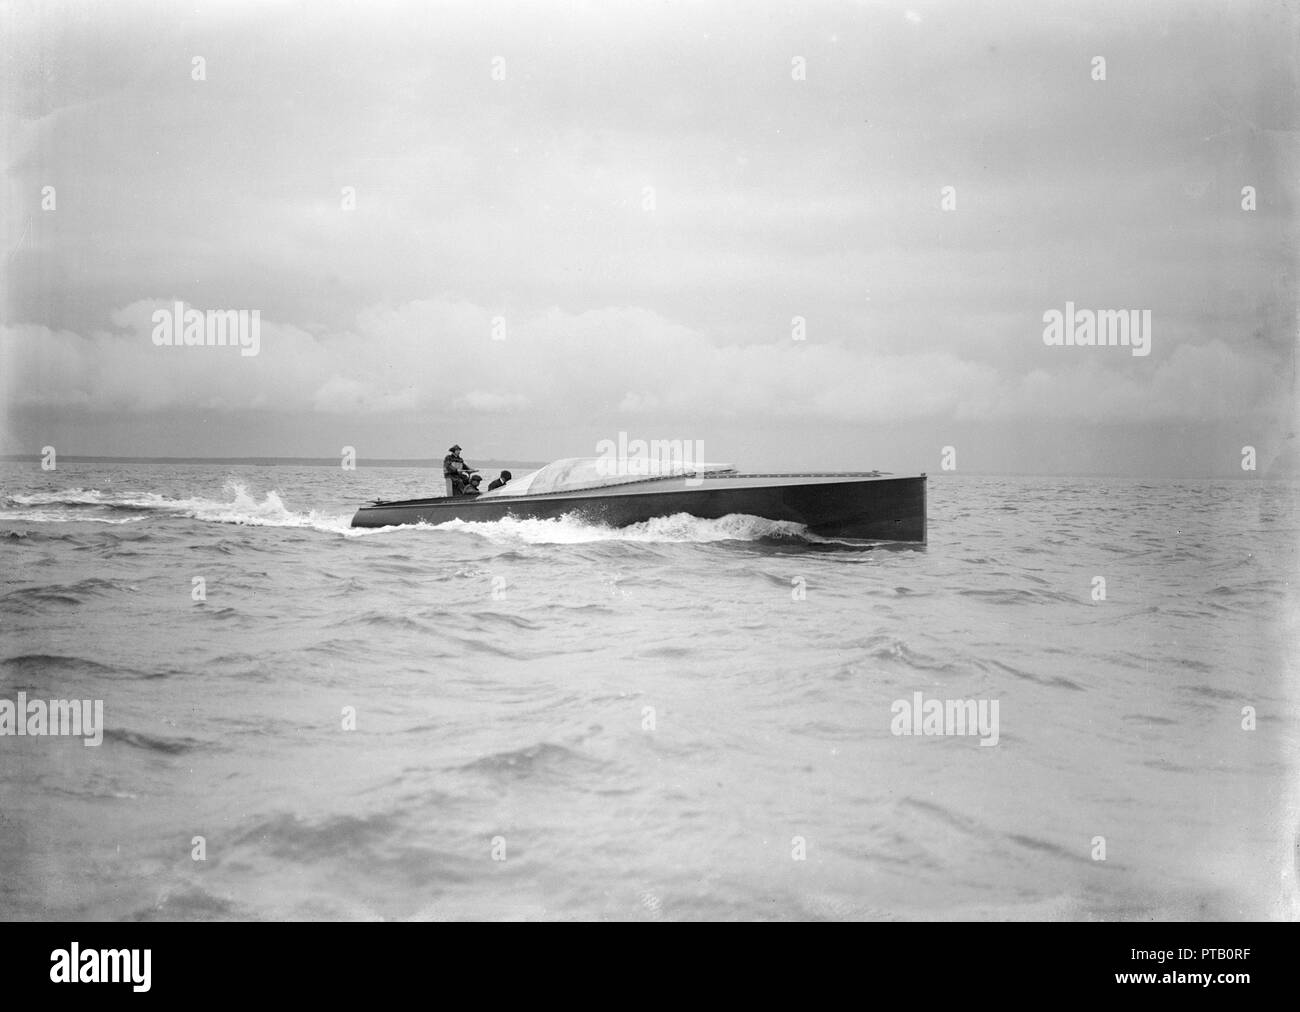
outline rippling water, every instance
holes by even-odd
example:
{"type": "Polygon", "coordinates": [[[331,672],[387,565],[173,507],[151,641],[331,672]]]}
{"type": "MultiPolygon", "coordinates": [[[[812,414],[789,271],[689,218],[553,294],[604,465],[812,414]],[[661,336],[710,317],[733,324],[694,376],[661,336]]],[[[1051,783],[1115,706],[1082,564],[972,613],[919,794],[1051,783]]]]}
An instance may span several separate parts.
{"type": "Polygon", "coordinates": [[[0,915],[9,918],[1199,918],[1295,916],[1296,627],[1297,485],[1283,482],[931,477],[928,547],[847,547],[753,518],[671,518],[619,531],[562,520],[350,531],[351,510],[367,497],[427,494],[436,475],[409,469],[217,466],[0,464],[0,699],[103,699],[106,730],[99,748],[71,738],[0,736],[0,915]],[[997,701],[999,738],[892,734],[893,706],[922,697],[997,701]]]}

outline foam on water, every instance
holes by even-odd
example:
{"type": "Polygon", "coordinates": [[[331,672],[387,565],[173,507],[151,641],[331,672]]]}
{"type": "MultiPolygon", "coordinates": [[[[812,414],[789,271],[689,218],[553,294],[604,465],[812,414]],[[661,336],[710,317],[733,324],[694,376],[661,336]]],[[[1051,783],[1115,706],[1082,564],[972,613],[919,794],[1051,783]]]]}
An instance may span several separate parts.
{"type": "Polygon", "coordinates": [[[227,501],[200,497],[174,498],[151,492],[112,496],[97,489],[76,488],[64,491],[7,496],[11,508],[0,512],[0,519],[46,523],[89,521],[114,524],[137,522],[150,513],[183,517],[214,523],[269,527],[304,528],[351,537],[415,530],[470,533],[500,544],[581,544],[606,541],[626,541],[648,543],[706,543],[731,540],[750,541],[771,538],[791,538],[826,541],[808,533],[804,525],[738,514],[706,520],[683,513],[618,528],[590,522],[574,516],[547,519],[513,518],[485,522],[454,520],[435,525],[422,524],[376,528],[351,528],[351,514],[334,514],[318,510],[298,511],[288,508],[277,490],[266,491],[260,501],[244,482],[230,478],[223,487],[227,501]],[[124,518],[113,515],[124,511],[143,514],[124,518]]]}
{"type": "Polygon", "coordinates": [[[351,534],[350,515],[334,515],[314,510],[303,512],[289,510],[276,490],[267,491],[260,502],[242,481],[226,480],[223,490],[230,499],[222,501],[201,497],[174,498],[151,492],[119,496],[109,495],[97,489],[73,489],[57,492],[7,496],[11,508],[0,513],[0,518],[32,522],[79,522],[124,523],[140,521],[144,516],[121,518],[102,514],[125,511],[179,516],[208,522],[252,526],[311,528],[330,533],[351,534]]]}
{"type": "Polygon", "coordinates": [[[434,529],[477,534],[497,543],[558,544],[578,544],[606,541],[627,541],[649,543],[704,543],[731,540],[751,541],[766,538],[798,538],[806,536],[806,528],[801,524],[770,520],[748,515],[734,514],[717,519],[704,519],[680,513],[618,528],[591,523],[573,516],[550,519],[517,518],[509,517],[494,522],[471,522],[456,520],[438,525],[434,529]]]}
{"type": "Polygon", "coordinates": [[[141,516],[117,517],[113,516],[94,515],[86,511],[77,513],[52,507],[44,508],[16,510],[12,509],[0,509],[0,521],[11,521],[45,523],[86,522],[114,525],[138,523],[145,518],[141,516]]]}

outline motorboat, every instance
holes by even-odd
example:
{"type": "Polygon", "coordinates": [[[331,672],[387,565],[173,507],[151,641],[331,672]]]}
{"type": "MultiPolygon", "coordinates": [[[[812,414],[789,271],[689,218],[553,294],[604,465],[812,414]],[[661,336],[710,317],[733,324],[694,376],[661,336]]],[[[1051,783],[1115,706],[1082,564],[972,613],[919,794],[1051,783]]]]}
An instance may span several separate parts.
{"type": "Polygon", "coordinates": [[[450,521],[489,522],[509,517],[547,519],[573,516],[591,523],[621,527],[682,513],[710,520],[740,514],[804,525],[813,535],[841,539],[922,542],[926,541],[926,474],[900,476],[881,472],[741,473],[731,465],[684,462],[661,464],[655,460],[595,458],[560,459],[489,492],[393,501],[378,499],[359,508],[351,522],[353,528],[419,524],[436,525],[450,521]]]}

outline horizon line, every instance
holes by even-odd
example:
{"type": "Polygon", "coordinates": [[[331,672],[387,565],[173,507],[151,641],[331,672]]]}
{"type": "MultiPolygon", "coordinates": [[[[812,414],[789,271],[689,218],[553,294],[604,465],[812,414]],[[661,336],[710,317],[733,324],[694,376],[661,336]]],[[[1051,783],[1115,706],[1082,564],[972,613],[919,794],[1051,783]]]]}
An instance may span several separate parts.
{"type": "MultiPolygon", "coordinates": [[[[184,456],[131,456],[60,454],[61,459],[71,463],[245,464],[268,466],[340,466],[338,457],[277,456],[241,456],[219,457],[184,456]]],[[[1269,476],[1259,473],[1235,475],[1193,474],[1146,475],[1117,472],[1055,472],[970,470],[947,472],[941,471],[923,472],[928,477],[1042,477],[1065,478],[1118,478],[1138,480],[1145,477],[1174,480],[1296,480],[1296,476],[1281,475],[1269,476]]],[[[419,467],[438,466],[441,458],[365,458],[357,456],[358,467],[364,459],[368,466],[396,466],[419,467]]],[[[39,463],[44,455],[37,453],[0,454],[0,461],[8,463],[39,463]]],[[[507,464],[540,468],[550,461],[528,461],[488,458],[482,461],[486,467],[507,464]]]]}
{"type": "MultiPolygon", "coordinates": [[[[142,455],[126,456],[74,454],[60,453],[58,459],[74,463],[203,463],[226,464],[248,463],[281,466],[288,464],[300,464],[308,466],[339,466],[341,462],[339,457],[271,456],[240,456],[218,457],[188,456],[154,456],[142,455]]],[[[367,460],[373,465],[410,466],[441,465],[441,458],[364,458],[358,456],[356,461],[367,460]]],[[[18,463],[41,462],[43,454],[27,454],[0,454],[0,461],[18,463]]],[[[537,462],[488,458],[482,462],[486,465],[509,464],[541,467],[550,462],[537,462]]]]}

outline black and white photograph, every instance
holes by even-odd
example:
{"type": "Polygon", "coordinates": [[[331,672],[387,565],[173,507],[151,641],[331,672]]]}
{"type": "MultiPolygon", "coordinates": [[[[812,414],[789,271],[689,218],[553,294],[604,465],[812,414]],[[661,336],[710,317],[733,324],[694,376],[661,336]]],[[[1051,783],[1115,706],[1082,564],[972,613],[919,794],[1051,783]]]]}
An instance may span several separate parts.
{"type": "MultiPolygon", "coordinates": [[[[13,925],[178,922],[926,922],[1143,923],[1152,946],[1095,968],[1109,979],[1149,968],[1177,983],[1248,983],[1251,963],[1226,932],[1207,957],[1156,925],[1300,920],[1300,458],[1296,443],[1300,162],[1300,6],[1284,0],[626,0],[10,1],[0,6],[4,269],[0,274],[0,919],[13,925]]],[[[149,987],[147,967],[71,934],[35,977],[149,987]]]]}

